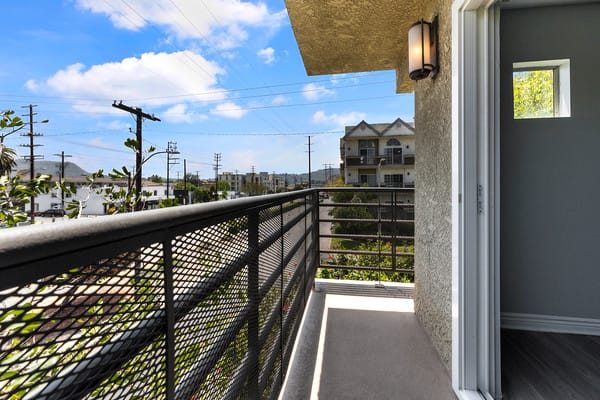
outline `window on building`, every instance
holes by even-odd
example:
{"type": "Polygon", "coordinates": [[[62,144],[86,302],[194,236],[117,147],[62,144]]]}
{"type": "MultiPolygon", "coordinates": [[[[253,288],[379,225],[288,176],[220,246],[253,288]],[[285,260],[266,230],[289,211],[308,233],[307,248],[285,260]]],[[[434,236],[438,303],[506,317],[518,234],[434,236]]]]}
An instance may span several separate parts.
{"type": "Polygon", "coordinates": [[[365,164],[370,165],[375,164],[376,151],[377,141],[375,140],[359,140],[359,151],[361,160],[361,164],[365,164]]]}
{"type": "Polygon", "coordinates": [[[155,190],[153,192],[154,196],[157,196],[157,192],[159,191],[155,190]]]}
{"type": "Polygon", "coordinates": [[[403,175],[401,174],[387,174],[385,175],[384,176],[384,182],[386,186],[391,187],[402,187],[403,183],[403,175]]]}
{"type": "Polygon", "coordinates": [[[402,164],[402,150],[401,143],[397,139],[393,138],[386,141],[386,148],[384,149],[385,157],[385,163],[389,165],[392,164],[402,164]]]}
{"type": "Polygon", "coordinates": [[[359,176],[360,184],[362,185],[373,186],[371,187],[377,186],[377,182],[376,175],[374,174],[362,174],[359,176]]]}
{"type": "Polygon", "coordinates": [[[514,119],[524,119],[570,117],[570,60],[565,59],[561,60],[550,60],[513,63],[513,113],[514,119]]]}

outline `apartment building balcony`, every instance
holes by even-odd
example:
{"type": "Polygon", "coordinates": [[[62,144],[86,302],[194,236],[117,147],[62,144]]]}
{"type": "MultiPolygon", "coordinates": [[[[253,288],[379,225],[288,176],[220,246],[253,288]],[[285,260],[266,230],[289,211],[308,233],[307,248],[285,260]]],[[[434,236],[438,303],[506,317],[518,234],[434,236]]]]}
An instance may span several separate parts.
{"type": "MultiPolygon", "coordinates": [[[[309,332],[302,336],[325,343],[321,367],[297,361],[288,369],[298,331],[320,315],[311,313],[314,305],[341,291],[361,292],[355,288],[317,283],[317,295],[313,290],[315,274],[318,267],[332,275],[360,271],[379,277],[384,273],[412,276],[412,269],[404,262],[414,256],[410,250],[410,220],[404,220],[400,210],[413,205],[399,204],[397,199],[404,189],[361,189],[348,188],[323,191],[340,191],[348,201],[335,202],[335,195],[320,203],[318,189],[74,221],[57,225],[32,226],[0,231],[0,399],[184,399],[277,398],[287,375],[293,375],[306,368],[321,368],[320,392],[341,393],[344,380],[361,370],[361,364],[353,366],[337,352],[346,348],[362,348],[364,364],[363,379],[381,387],[382,393],[399,390],[396,382],[384,380],[378,371],[395,370],[394,376],[401,375],[422,398],[430,398],[430,378],[439,383],[445,394],[451,396],[449,377],[408,307],[394,313],[349,309],[339,314],[329,306],[325,335],[309,332]],[[367,357],[378,349],[377,343],[409,351],[404,357],[367,357]],[[330,245],[332,240],[351,240],[371,243],[370,247],[347,250],[330,245]],[[346,329],[350,321],[380,328],[370,336],[346,329]],[[332,233],[331,224],[362,227],[355,233],[332,233]],[[360,217],[328,215],[332,209],[358,211],[360,217]]],[[[411,284],[376,288],[373,283],[362,286],[363,293],[378,298],[381,293],[398,294],[406,307],[410,300],[411,284]]]]}

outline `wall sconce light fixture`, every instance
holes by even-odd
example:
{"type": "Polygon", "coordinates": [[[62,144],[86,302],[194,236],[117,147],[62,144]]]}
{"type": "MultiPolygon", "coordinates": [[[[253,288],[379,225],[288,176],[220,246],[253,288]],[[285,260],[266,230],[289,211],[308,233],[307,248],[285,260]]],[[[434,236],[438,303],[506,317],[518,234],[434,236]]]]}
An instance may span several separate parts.
{"type": "Polygon", "coordinates": [[[413,80],[420,80],[429,77],[434,78],[439,69],[437,58],[438,36],[437,32],[438,28],[438,18],[436,15],[432,22],[427,22],[422,19],[411,26],[408,33],[408,45],[409,53],[408,57],[409,67],[409,77],[413,80]]]}

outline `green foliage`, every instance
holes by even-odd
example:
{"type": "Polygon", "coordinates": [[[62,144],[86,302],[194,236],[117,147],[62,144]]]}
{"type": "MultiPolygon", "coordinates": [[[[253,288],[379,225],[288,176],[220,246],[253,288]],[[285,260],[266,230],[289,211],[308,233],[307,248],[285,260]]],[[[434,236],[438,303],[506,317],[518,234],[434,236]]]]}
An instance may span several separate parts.
{"type": "MultiPolygon", "coordinates": [[[[337,219],[377,219],[376,210],[372,207],[357,205],[363,203],[377,203],[377,197],[375,193],[357,192],[334,192],[331,197],[334,203],[350,203],[357,204],[356,207],[335,207],[330,211],[330,215],[337,219]]],[[[371,222],[343,221],[333,222],[333,232],[339,234],[348,234],[355,233],[372,234],[377,232],[377,223],[371,222]]]]}
{"type": "Polygon", "coordinates": [[[169,199],[165,199],[161,200],[160,205],[159,203],[159,208],[166,208],[170,207],[179,206],[180,204],[177,198],[167,198],[169,199]]]}
{"type": "Polygon", "coordinates": [[[150,181],[156,183],[161,183],[163,182],[163,178],[157,175],[158,174],[154,174],[149,177],[149,179],[150,181]]]}
{"type": "Polygon", "coordinates": [[[17,156],[16,152],[12,149],[5,146],[0,143],[0,175],[7,175],[16,164],[15,160],[17,156]]]}
{"type": "MultiPolygon", "coordinates": [[[[394,272],[389,271],[392,267],[392,257],[389,255],[382,255],[348,254],[329,255],[324,264],[347,266],[354,266],[380,268],[388,271],[355,270],[344,270],[332,268],[322,268],[317,271],[316,278],[375,281],[377,280],[399,282],[414,282],[413,274],[394,272]]],[[[333,248],[349,250],[370,251],[378,251],[381,245],[381,253],[388,253],[392,251],[392,244],[388,242],[367,241],[357,245],[355,241],[340,241],[332,243],[333,248]]],[[[396,268],[401,269],[414,269],[414,257],[397,255],[396,258],[396,268]]],[[[414,245],[406,243],[396,247],[396,252],[407,253],[414,253],[414,245]]]]}
{"type": "Polygon", "coordinates": [[[217,186],[217,190],[226,192],[231,190],[231,188],[230,184],[226,181],[219,181],[217,186]]]}
{"type": "Polygon", "coordinates": [[[513,72],[514,119],[533,118],[554,117],[554,111],[553,72],[553,70],[535,70],[531,71],[513,72]]]}
{"type": "Polygon", "coordinates": [[[194,187],[191,192],[191,199],[192,203],[198,203],[207,202],[211,200],[211,195],[209,191],[209,190],[204,187],[194,187]]]}
{"type": "Polygon", "coordinates": [[[37,177],[32,181],[28,183],[21,183],[21,176],[17,176],[10,178],[6,176],[0,176],[0,223],[9,227],[14,227],[17,223],[26,221],[29,217],[24,210],[26,204],[30,203],[30,197],[44,193],[49,193],[51,175],[41,175],[37,177]]]}

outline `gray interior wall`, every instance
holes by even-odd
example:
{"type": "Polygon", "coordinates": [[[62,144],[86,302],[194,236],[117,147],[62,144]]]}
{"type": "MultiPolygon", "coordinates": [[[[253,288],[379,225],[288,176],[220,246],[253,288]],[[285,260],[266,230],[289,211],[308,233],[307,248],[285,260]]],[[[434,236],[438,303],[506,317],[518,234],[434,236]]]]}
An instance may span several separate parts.
{"type": "Polygon", "coordinates": [[[600,123],[600,3],[584,5],[502,11],[501,19],[501,269],[501,312],[525,313],[600,319],[600,123]],[[514,120],[512,102],[512,62],[557,59],[571,59],[571,118],[514,120]]]}

